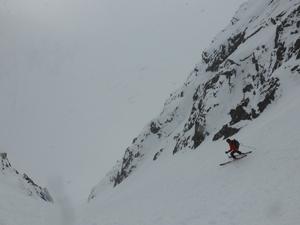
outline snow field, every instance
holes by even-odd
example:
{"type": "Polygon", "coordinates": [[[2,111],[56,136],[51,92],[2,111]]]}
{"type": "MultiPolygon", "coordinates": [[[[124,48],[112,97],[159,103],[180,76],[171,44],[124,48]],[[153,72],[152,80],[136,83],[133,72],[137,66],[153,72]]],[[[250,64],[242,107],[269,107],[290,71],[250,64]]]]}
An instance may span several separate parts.
{"type": "MultiPolygon", "coordinates": [[[[285,224],[298,225],[300,220],[300,181],[299,177],[300,153],[299,148],[300,144],[299,133],[300,122],[297,118],[300,112],[300,99],[294,96],[299,96],[300,92],[297,88],[288,91],[289,86],[285,85],[281,99],[257,119],[241,131],[236,137],[243,144],[257,149],[245,158],[222,167],[218,166],[219,163],[228,160],[223,152],[227,150],[227,145],[225,141],[212,142],[208,140],[193,152],[177,154],[173,157],[165,156],[160,158],[154,163],[147,162],[120,185],[111,190],[99,193],[95,201],[91,201],[82,214],[78,225],[161,225],[197,225],[202,224],[225,225],[231,224],[256,225],[280,225],[285,224]]],[[[249,151],[246,147],[241,146],[240,151],[249,151]]]]}

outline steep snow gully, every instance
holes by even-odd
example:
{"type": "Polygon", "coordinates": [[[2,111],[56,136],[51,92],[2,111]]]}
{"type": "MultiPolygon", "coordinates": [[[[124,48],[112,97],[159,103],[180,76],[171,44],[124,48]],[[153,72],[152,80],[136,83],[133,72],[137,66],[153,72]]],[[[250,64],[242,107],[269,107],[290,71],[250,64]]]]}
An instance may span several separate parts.
{"type": "MultiPolygon", "coordinates": [[[[299,163],[299,101],[295,96],[299,96],[300,22],[300,3],[296,0],[250,0],[243,4],[236,13],[228,26],[219,33],[202,55],[202,61],[197,64],[182,87],[171,95],[166,102],[160,115],[149,123],[126,150],[124,156],[98,185],[94,187],[89,197],[89,203],[81,219],[81,224],[216,224],[298,224],[300,220],[299,187],[300,182],[297,170],[299,163]],[[257,151],[243,159],[221,168],[217,165],[227,157],[222,154],[228,148],[223,140],[233,136],[246,145],[254,145],[257,151]]],[[[248,150],[242,147],[242,151],[248,150]]]]}
{"type": "Polygon", "coordinates": [[[126,150],[123,157],[97,186],[93,187],[87,203],[73,210],[65,196],[60,180],[53,180],[56,196],[52,198],[47,189],[37,185],[26,174],[22,175],[11,166],[6,154],[0,154],[0,225],[34,225],[51,224],[72,225],[200,225],[298,225],[300,221],[300,178],[299,174],[300,156],[300,98],[300,65],[300,0],[249,0],[240,7],[227,27],[217,35],[209,47],[203,52],[201,62],[197,64],[182,87],[173,93],[166,102],[160,115],[149,123],[126,150]],[[225,153],[228,147],[224,139],[233,137],[241,141],[240,150],[245,152],[251,148],[253,153],[242,159],[222,167],[218,164],[227,160],[225,153]]]}

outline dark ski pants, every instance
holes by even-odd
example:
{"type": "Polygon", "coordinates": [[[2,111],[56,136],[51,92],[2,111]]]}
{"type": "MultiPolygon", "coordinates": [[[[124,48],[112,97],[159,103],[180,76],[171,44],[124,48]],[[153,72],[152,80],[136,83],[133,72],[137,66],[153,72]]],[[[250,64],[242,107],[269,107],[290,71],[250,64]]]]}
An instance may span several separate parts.
{"type": "Polygon", "coordinates": [[[240,155],[244,154],[238,150],[234,151],[233,150],[230,154],[232,158],[236,159],[237,158],[233,155],[236,153],[240,155]]]}

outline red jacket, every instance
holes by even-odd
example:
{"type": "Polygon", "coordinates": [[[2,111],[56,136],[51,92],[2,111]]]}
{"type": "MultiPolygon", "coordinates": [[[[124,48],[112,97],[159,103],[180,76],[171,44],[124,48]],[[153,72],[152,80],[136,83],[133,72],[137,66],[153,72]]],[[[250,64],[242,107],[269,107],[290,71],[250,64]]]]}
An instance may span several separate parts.
{"type": "Polygon", "coordinates": [[[230,152],[237,151],[238,151],[238,148],[233,144],[235,143],[231,142],[229,144],[230,149],[229,150],[230,152]]]}

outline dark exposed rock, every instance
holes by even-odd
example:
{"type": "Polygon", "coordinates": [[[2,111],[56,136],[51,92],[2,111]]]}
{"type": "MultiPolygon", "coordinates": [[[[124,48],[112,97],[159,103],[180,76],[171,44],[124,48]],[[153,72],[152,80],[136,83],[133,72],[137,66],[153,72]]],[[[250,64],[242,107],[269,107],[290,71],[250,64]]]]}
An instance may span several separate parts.
{"type": "Polygon", "coordinates": [[[236,62],[231,59],[227,59],[225,63],[225,67],[226,66],[232,65],[241,66],[240,64],[236,62]]]}
{"type": "Polygon", "coordinates": [[[258,73],[259,71],[259,67],[258,60],[256,58],[254,52],[252,58],[252,63],[255,64],[255,68],[258,73]]]}
{"type": "Polygon", "coordinates": [[[207,65],[209,63],[210,59],[207,52],[203,52],[202,55],[202,59],[207,65]]]}
{"type": "Polygon", "coordinates": [[[40,187],[35,183],[34,182],[31,178],[24,173],[23,176],[24,179],[30,184],[36,188],[34,189],[37,189],[36,193],[39,194],[40,197],[44,200],[49,202],[53,202],[53,200],[51,196],[46,188],[42,188],[40,187]]]}
{"type": "Polygon", "coordinates": [[[295,43],[294,46],[294,53],[297,53],[297,55],[296,59],[300,59],[300,38],[298,38],[295,43]],[[298,50],[298,54],[297,52],[298,50]]]}
{"type": "Polygon", "coordinates": [[[259,113],[258,113],[252,108],[250,113],[249,113],[243,108],[247,107],[250,101],[249,98],[246,99],[241,102],[236,108],[231,110],[230,112],[231,120],[229,124],[224,125],[220,131],[216,133],[214,137],[213,138],[214,141],[219,139],[223,137],[225,139],[233,135],[239,131],[241,129],[231,127],[228,125],[232,125],[236,124],[242,120],[251,120],[257,118],[266,108],[274,99],[275,101],[275,96],[276,92],[279,87],[279,79],[277,78],[271,78],[265,85],[265,90],[261,93],[264,97],[264,99],[260,102],[258,104],[259,113]]]}
{"type": "Polygon", "coordinates": [[[275,39],[274,44],[275,42],[275,48],[277,49],[279,46],[279,38],[283,30],[283,28],[282,24],[278,26],[277,26],[276,30],[275,39]]]}
{"type": "Polygon", "coordinates": [[[278,43],[278,47],[276,53],[276,60],[273,70],[274,71],[280,67],[282,63],[283,59],[284,61],[284,57],[286,50],[286,46],[285,48],[284,43],[280,43],[279,45],[278,43]]]}
{"type": "Polygon", "coordinates": [[[251,113],[248,113],[244,108],[245,106],[246,108],[249,103],[249,98],[246,98],[248,99],[242,101],[242,103],[235,108],[230,111],[231,120],[230,125],[233,125],[241,121],[242,120],[251,120],[251,113]]]}
{"type": "Polygon", "coordinates": [[[243,93],[249,92],[254,88],[252,84],[250,84],[246,85],[243,89],[243,93]]]}
{"type": "Polygon", "coordinates": [[[299,65],[294,66],[291,70],[293,72],[298,71],[299,73],[299,65]]]}
{"type": "Polygon", "coordinates": [[[131,170],[131,163],[134,158],[133,153],[130,148],[127,148],[126,150],[123,158],[122,161],[121,171],[118,172],[116,177],[114,179],[114,186],[118,185],[119,184],[130,174],[131,170]]]}
{"type": "Polygon", "coordinates": [[[134,159],[141,158],[143,157],[143,153],[142,155],[138,150],[142,147],[141,146],[137,144],[136,146],[135,144],[135,148],[127,148],[122,159],[121,165],[121,169],[119,170],[115,176],[111,177],[112,182],[114,183],[114,187],[121,183],[124,179],[128,177],[129,175],[133,170],[136,166],[132,163],[134,159]]]}
{"type": "MultiPolygon", "coordinates": [[[[288,54],[286,54],[287,49],[286,44],[284,40],[281,40],[282,35],[285,33],[285,29],[290,27],[291,30],[293,26],[295,30],[290,33],[293,34],[297,34],[298,32],[298,26],[300,26],[299,22],[300,11],[300,7],[298,7],[298,8],[294,10],[277,26],[276,30],[275,39],[276,59],[275,64],[273,68],[273,72],[274,71],[279,68],[282,64],[282,62],[287,60],[291,58],[293,54],[290,53],[292,53],[296,54],[296,58],[300,60],[300,52],[299,50],[300,46],[299,37],[295,42],[293,48],[289,48],[288,54]]],[[[286,14],[286,10],[277,17],[281,18],[281,17],[286,14]]]]}
{"type": "MultiPolygon", "coordinates": [[[[219,80],[220,76],[220,74],[216,74],[213,78],[206,82],[203,87],[203,96],[206,96],[207,92],[212,89],[214,89],[216,85],[219,80]]],[[[197,90],[198,93],[201,86],[199,86],[197,90]]],[[[224,72],[223,75],[229,75],[227,74],[226,73],[226,72],[224,72]]],[[[230,73],[232,72],[230,71],[228,71],[228,73],[230,73]]],[[[230,74],[229,76],[231,76],[230,74]]]]}
{"type": "Polygon", "coordinates": [[[222,72],[222,75],[225,75],[228,81],[229,80],[230,80],[233,75],[236,75],[236,70],[232,69],[232,70],[222,72]]]}
{"type": "Polygon", "coordinates": [[[199,85],[195,92],[193,96],[193,101],[195,101],[199,99],[199,94],[201,86],[199,85]]]}
{"type": "Polygon", "coordinates": [[[2,159],[7,159],[7,153],[0,153],[1,160],[2,159]]]}
{"type": "Polygon", "coordinates": [[[34,181],[30,178],[25,174],[23,174],[23,177],[26,181],[34,186],[38,186],[33,182],[34,181]]]}
{"type": "Polygon", "coordinates": [[[275,24],[276,26],[276,23],[275,19],[271,18],[270,20],[274,26],[275,24]]]}
{"type": "Polygon", "coordinates": [[[7,168],[11,168],[11,165],[8,159],[7,158],[7,153],[0,153],[1,165],[1,169],[3,170],[7,168]]]}
{"type": "Polygon", "coordinates": [[[205,137],[206,136],[209,134],[205,133],[205,128],[198,122],[196,122],[195,125],[195,132],[193,137],[192,138],[192,139],[194,142],[193,148],[195,149],[196,148],[204,141],[205,137]]]}
{"type": "Polygon", "coordinates": [[[177,139],[177,143],[176,144],[173,151],[173,154],[175,154],[180,150],[183,148],[188,146],[190,138],[191,138],[189,135],[188,137],[184,137],[180,138],[177,139]]]}
{"type": "MultiPolygon", "coordinates": [[[[246,41],[257,34],[258,33],[265,27],[262,26],[260,27],[255,31],[251,34],[245,38],[245,42],[246,41]]],[[[271,20],[272,22],[272,19],[271,20]]],[[[275,23],[276,25],[276,22],[275,23]]]]}
{"type": "Polygon", "coordinates": [[[259,115],[256,111],[256,110],[252,108],[251,111],[251,117],[254,119],[258,117],[259,115]]]}
{"type": "Polygon", "coordinates": [[[163,151],[165,149],[160,149],[160,151],[159,151],[155,154],[153,159],[154,161],[157,160],[160,155],[163,151]]]}
{"type": "Polygon", "coordinates": [[[276,20],[280,20],[287,12],[286,11],[282,11],[281,13],[276,16],[276,20]]]}
{"type": "Polygon", "coordinates": [[[275,96],[276,92],[280,85],[279,83],[279,79],[277,78],[272,78],[269,82],[269,86],[265,92],[267,92],[266,93],[265,97],[263,101],[259,102],[257,106],[258,106],[260,113],[264,111],[269,104],[271,104],[272,101],[275,100],[275,96]]]}
{"type": "Polygon", "coordinates": [[[214,72],[218,70],[220,65],[240,46],[245,40],[245,37],[246,31],[243,31],[229,38],[226,44],[221,45],[219,49],[214,52],[212,56],[210,56],[205,51],[202,55],[202,58],[204,62],[208,64],[206,71],[209,71],[214,72]]]}
{"type": "Polygon", "coordinates": [[[142,155],[140,154],[142,153],[138,152],[133,156],[136,158],[140,157],[142,155]]]}
{"type": "Polygon", "coordinates": [[[231,19],[231,24],[233,25],[237,23],[239,20],[238,18],[234,17],[231,19]]]}
{"type": "Polygon", "coordinates": [[[133,144],[137,141],[137,137],[133,139],[132,144],[133,144]]]}
{"type": "Polygon", "coordinates": [[[150,131],[154,134],[158,133],[160,131],[160,127],[154,122],[151,122],[150,127],[150,131]]]}
{"type": "Polygon", "coordinates": [[[232,136],[237,133],[240,129],[230,127],[226,124],[227,125],[224,125],[220,131],[214,135],[213,140],[214,141],[218,140],[223,137],[223,139],[225,139],[231,136],[232,136]]]}

